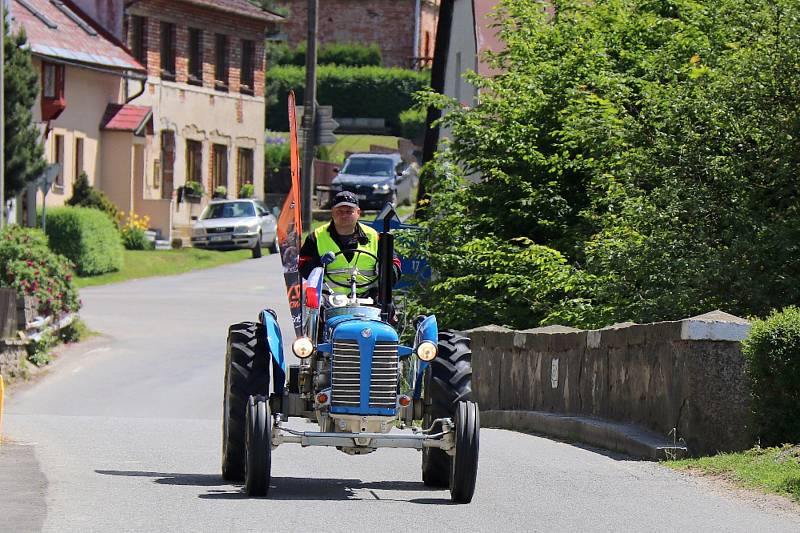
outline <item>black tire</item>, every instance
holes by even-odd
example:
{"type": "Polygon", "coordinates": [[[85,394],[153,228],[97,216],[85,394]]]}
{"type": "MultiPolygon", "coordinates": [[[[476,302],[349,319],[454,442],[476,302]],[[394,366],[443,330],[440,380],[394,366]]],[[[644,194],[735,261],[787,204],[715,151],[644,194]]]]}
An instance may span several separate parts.
{"type": "Polygon", "coordinates": [[[270,247],[270,252],[274,254],[278,254],[280,250],[279,249],[279,244],[277,234],[276,234],[272,243],[270,247]]]}
{"type": "Polygon", "coordinates": [[[272,423],[268,401],[265,396],[249,396],[246,417],[246,437],[245,448],[246,452],[245,469],[245,491],[250,496],[266,496],[268,491],[271,477],[271,429],[272,423]]]}
{"type": "Polygon", "coordinates": [[[451,501],[458,503],[469,503],[472,499],[475,489],[478,465],[480,423],[478,405],[471,401],[461,401],[458,405],[455,420],[455,432],[456,452],[452,460],[452,465],[450,473],[450,483],[451,501]]]}
{"type": "Polygon", "coordinates": [[[255,245],[251,250],[252,256],[254,259],[262,257],[261,240],[261,236],[260,232],[255,245]]]}
{"type": "MultiPolygon", "coordinates": [[[[423,424],[426,429],[438,418],[454,418],[459,402],[472,400],[471,378],[472,374],[470,340],[466,337],[455,332],[447,330],[439,332],[438,345],[438,355],[430,364],[425,376],[424,389],[424,408],[423,424]]],[[[422,477],[425,484],[432,487],[445,488],[450,486],[451,456],[437,448],[424,448],[422,456],[422,477]]]]}
{"type": "Polygon", "coordinates": [[[250,322],[242,322],[229,327],[227,342],[224,384],[222,446],[222,478],[231,481],[243,481],[245,474],[245,417],[249,395],[267,395],[270,381],[270,356],[264,328],[261,324],[250,322]]]}

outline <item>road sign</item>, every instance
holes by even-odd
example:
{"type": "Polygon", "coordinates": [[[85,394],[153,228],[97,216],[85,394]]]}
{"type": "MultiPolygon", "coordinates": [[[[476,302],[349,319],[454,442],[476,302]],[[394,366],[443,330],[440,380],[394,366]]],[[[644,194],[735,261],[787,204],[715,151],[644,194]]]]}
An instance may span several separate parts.
{"type": "MultiPolygon", "coordinates": [[[[339,123],[333,119],[333,110],[331,105],[322,106],[318,105],[317,108],[315,126],[315,145],[332,145],[336,143],[336,137],[333,132],[339,127],[339,123]]],[[[302,124],[304,106],[297,106],[297,121],[302,124]]],[[[304,130],[302,127],[298,133],[298,140],[302,145],[304,141],[304,130]]]]}
{"type": "Polygon", "coordinates": [[[58,163],[53,163],[48,166],[36,180],[37,185],[44,195],[48,193],[61,169],[61,165],[58,163]]]}

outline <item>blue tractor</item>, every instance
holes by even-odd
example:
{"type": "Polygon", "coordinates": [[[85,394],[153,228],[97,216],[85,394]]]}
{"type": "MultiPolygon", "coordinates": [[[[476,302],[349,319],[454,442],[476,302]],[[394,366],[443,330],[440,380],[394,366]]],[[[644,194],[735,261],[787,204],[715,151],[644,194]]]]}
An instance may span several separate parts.
{"type": "Polygon", "coordinates": [[[305,293],[303,332],[291,345],[301,364],[286,367],[276,313],[268,309],[261,312],[258,322],[243,322],[230,326],[227,343],[224,388],[222,475],[226,480],[244,482],[247,495],[264,497],[270,488],[271,450],[284,443],[295,443],[304,446],[331,446],[351,455],[369,454],[380,448],[412,448],[422,451],[422,481],[430,487],[449,488],[453,502],[469,503],[473,496],[477,474],[480,426],[478,405],[471,400],[471,351],[468,338],[456,331],[439,330],[435,316],[416,318],[413,346],[402,346],[392,320],[392,289],[390,277],[394,237],[389,231],[389,221],[396,215],[389,206],[379,217],[385,222],[379,237],[378,272],[359,272],[355,266],[347,270],[349,295],[330,291],[330,284],[341,283],[341,272],[319,267],[309,278],[305,293]],[[287,426],[288,417],[302,417],[318,424],[319,431],[301,431],[287,426]],[[359,297],[359,290],[378,281],[378,299],[359,297]]]}

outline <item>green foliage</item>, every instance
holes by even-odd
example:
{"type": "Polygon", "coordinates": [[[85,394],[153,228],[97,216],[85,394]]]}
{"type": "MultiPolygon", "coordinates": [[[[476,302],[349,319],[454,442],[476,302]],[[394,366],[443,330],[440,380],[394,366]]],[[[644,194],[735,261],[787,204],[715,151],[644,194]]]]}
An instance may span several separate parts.
{"type": "Polygon", "coordinates": [[[66,203],[71,206],[92,208],[101,210],[108,214],[112,220],[116,220],[118,216],[118,209],[106,196],[103,192],[91,186],[88,181],[88,177],[85,172],[81,172],[74,184],[72,197],[66,203]]]}
{"type": "Polygon", "coordinates": [[[76,312],[80,307],[77,291],[74,284],[72,263],[63,256],[53,253],[48,247],[47,237],[40,230],[13,225],[5,228],[0,232],[0,287],[7,287],[15,289],[20,298],[27,296],[36,298],[38,303],[37,312],[43,316],[59,315],[63,313],[76,312]]]}
{"type": "MultiPolygon", "coordinates": [[[[554,0],[556,16],[548,20],[540,2],[504,0],[498,6],[500,36],[507,50],[488,59],[505,74],[486,79],[470,73],[466,77],[481,90],[481,99],[470,109],[434,93],[418,98],[421,105],[434,104],[448,110],[443,121],[453,133],[452,143],[438,164],[458,165],[483,179],[463,186],[457,194],[466,218],[431,220],[463,235],[463,244],[490,237],[503,245],[495,251],[502,256],[506,247],[528,241],[557,251],[578,276],[563,315],[572,317],[570,324],[599,326],[621,320],[645,321],[680,318],[720,308],[742,316],[765,315],[772,309],[800,299],[800,190],[798,184],[800,141],[800,4],[789,0],[755,0],[746,4],[729,0],[637,0],[554,0]]],[[[427,188],[446,178],[433,168],[427,188]]],[[[524,326],[540,324],[540,314],[529,313],[524,326]]],[[[509,267],[499,259],[489,267],[498,274],[509,267]]],[[[476,314],[474,326],[492,320],[476,314]]],[[[452,297],[472,297],[472,293],[454,293],[452,297]]]]}
{"type": "Polygon", "coordinates": [[[51,352],[54,347],[58,344],[58,336],[50,331],[46,331],[36,340],[31,342],[26,346],[27,358],[28,361],[38,367],[44,366],[50,363],[53,359],[51,352]]]}
{"type": "Polygon", "coordinates": [[[290,165],[291,153],[288,139],[280,137],[267,138],[265,146],[265,168],[269,171],[275,172],[281,167],[286,167],[290,165]]]}
{"type": "MultiPolygon", "coordinates": [[[[399,133],[400,123],[399,114],[413,106],[412,94],[429,86],[429,73],[395,68],[369,67],[347,67],[331,65],[325,65],[318,68],[317,99],[320,105],[332,105],[335,117],[361,117],[384,118],[388,127],[399,133]]],[[[289,90],[295,90],[297,102],[303,102],[305,78],[304,68],[297,66],[283,66],[270,69],[267,74],[267,93],[276,98],[268,104],[267,115],[267,127],[272,130],[288,130],[288,119],[286,103],[289,90]]]]}
{"type": "Polygon", "coordinates": [[[227,194],[227,187],[225,186],[220,185],[220,186],[215,187],[213,193],[213,198],[226,198],[227,194]]]}
{"type": "MultiPolygon", "coordinates": [[[[370,66],[382,66],[382,58],[380,48],[377,43],[366,44],[354,43],[332,43],[320,47],[317,54],[317,65],[334,65],[355,67],[370,66]]],[[[306,43],[300,43],[293,51],[284,43],[270,43],[267,48],[268,67],[283,65],[305,66],[306,58],[306,43]]]]}
{"type": "Polygon", "coordinates": [[[245,183],[241,188],[239,194],[239,198],[254,198],[254,184],[245,183]]]}
{"type": "Polygon", "coordinates": [[[411,108],[400,113],[399,118],[401,136],[407,139],[416,140],[422,139],[424,135],[426,127],[427,111],[415,108],[411,108]]]}
{"type": "Polygon", "coordinates": [[[38,74],[31,61],[31,52],[23,31],[13,36],[8,34],[9,25],[5,24],[4,41],[4,69],[3,92],[5,174],[4,193],[6,198],[10,198],[24,189],[27,183],[39,177],[46,167],[41,140],[41,132],[33,120],[32,108],[35,104],[39,89],[38,74]]]}
{"type": "Polygon", "coordinates": [[[786,446],[765,448],[758,446],[742,452],[717,454],[713,456],[664,462],[666,466],[678,469],[689,469],[723,477],[749,488],[754,488],[787,496],[800,503],[800,447],[787,445],[786,446]]]}
{"type": "Polygon", "coordinates": [[[279,4],[276,0],[248,0],[253,4],[261,8],[262,9],[281,16],[284,17],[288,17],[290,13],[289,9],[287,6],[279,4]]]}
{"type": "Polygon", "coordinates": [[[753,409],[762,444],[771,445],[800,442],[800,419],[797,415],[800,411],[800,309],[792,306],[771,314],[766,319],[754,321],[750,335],[744,342],[742,347],[746,360],[753,398],[753,409]]]}
{"type": "Polygon", "coordinates": [[[456,167],[438,164],[425,166],[424,173],[439,172],[441,178],[434,182],[430,176],[422,176],[432,184],[430,203],[422,203],[421,212],[429,217],[420,223],[427,235],[424,239],[417,236],[399,235],[398,253],[426,257],[436,275],[430,283],[415,287],[411,301],[412,313],[434,313],[446,318],[447,327],[464,329],[490,323],[524,329],[532,324],[576,322],[586,304],[580,296],[581,287],[586,283],[583,275],[568,264],[565,257],[556,250],[537,244],[525,237],[506,240],[491,232],[484,234],[476,233],[475,211],[464,199],[466,186],[456,167]],[[436,208],[426,213],[428,205],[436,208]]]}
{"type": "Polygon", "coordinates": [[[120,235],[123,245],[126,250],[149,250],[153,249],[154,245],[151,241],[146,238],[145,231],[141,228],[129,226],[125,226],[120,229],[120,235]]]}
{"type": "Polygon", "coordinates": [[[77,273],[83,276],[99,274],[119,270],[123,261],[122,252],[123,248],[117,227],[105,214],[95,209],[76,207],[64,207],[48,210],[46,228],[50,246],[53,251],[69,258],[76,266],[77,273]]]}
{"type": "Polygon", "coordinates": [[[203,195],[205,191],[203,186],[201,182],[197,181],[190,181],[185,182],[185,188],[187,193],[198,197],[203,195]]]}

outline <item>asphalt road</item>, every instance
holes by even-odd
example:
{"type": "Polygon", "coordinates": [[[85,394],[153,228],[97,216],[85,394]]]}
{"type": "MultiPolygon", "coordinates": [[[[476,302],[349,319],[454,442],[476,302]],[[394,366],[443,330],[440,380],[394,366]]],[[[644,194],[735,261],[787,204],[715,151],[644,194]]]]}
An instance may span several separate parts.
{"type": "Polygon", "coordinates": [[[53,369],[34,385],[15,392],[7,406],[5,425],[13,443],[0,446],[0,531],[194,531],[408,531],[413,529],[456,531],[800,531],[800,514],[730,492],[652,463],[635,461],[531,435],[491,429],[483,429],[478,485],[471,505],[451,505],[447,491],[429,490],[420,481],[420,453],[412,450],[380,450],[367,456],[351,457],[332,449],[283,445],[273,452],[273,480],[269,499],[245,499],[240,486],[224,483],[219,472],[224,347],[228,323],[255,318],[263,306],[276,308],[287,333],[288,315],[278,257],[274,256],[175,277],[136,281],[82,290],[83,316],[90,327],[104,334],[66,352],[53,369]]]}

